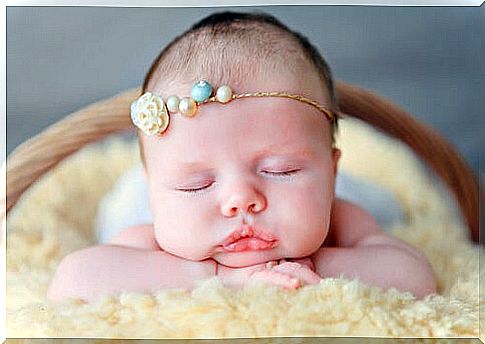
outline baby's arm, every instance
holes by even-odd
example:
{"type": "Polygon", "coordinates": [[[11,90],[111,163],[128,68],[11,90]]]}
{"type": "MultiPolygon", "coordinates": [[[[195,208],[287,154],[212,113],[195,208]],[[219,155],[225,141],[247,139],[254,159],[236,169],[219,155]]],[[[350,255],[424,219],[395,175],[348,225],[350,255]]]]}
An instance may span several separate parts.
{"type": "Polygon", "coordinates": [[[161,249],[156,240],[153,225],[141,225],[128,228],[122,231],[112,238],[109,242],[110,245],[126,246],[129,247],[147,250],[161,250],[161,249]]]}
{"type": "Polygon", "coordinates": [[[73,253],[65,257],[59,265],[48,291],[48,298],[54,301],[59,301],[66,298],[78,298],[88,301],[93,301],[99,296],[105,294],[118,294],[123,291],[148,292],[161,288],[189,288],[194,286],[196,280],[204,279],[215,275],[216,271],[215,261],[210,260],[195,262],[179,258],[161,250],[151,250],[113,245],[101,245],[87,248],[73,253]]]}
{"type": "Polygon", "coordinates": [[[331,223],[331,232],[334,236],[335,247],[322,247],[313,255],[316,271],[323,277],[336,277],[357,278],[366,283],[384,288],[394,287],[401,291],[409,291],[419,298],[423,297],[428,294],[436,292],[436,283],[432,268],[424,255],[414,248],[394,237],[383,233],[371,215],[360,208],[348,202],[336,199],[334,205],[331,223]]]}

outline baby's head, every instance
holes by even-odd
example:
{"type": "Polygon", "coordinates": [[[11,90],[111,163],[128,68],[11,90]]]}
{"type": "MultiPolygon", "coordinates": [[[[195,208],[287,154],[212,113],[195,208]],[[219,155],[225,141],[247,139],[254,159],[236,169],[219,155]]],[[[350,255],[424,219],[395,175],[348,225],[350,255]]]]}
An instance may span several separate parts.
{"type": "MultiPolygon", "coordinates": [[[[330,120],[316,107],[298,100],[281,97],[249,97],[224,103],[212,102],[199,105],[194,116],[184,116],[179,113],[170,115],[170,122],[163,134],[152,136],[139,132],[157,241],[164,250],[178,256],[192,260],[214,259],[227,266],[246,266],[273,260],[308,256],[320,247],[328,233],[339,151],[333,147],[333,133],[337,123],[330,120]]],[[[153,64],[144,82],[143,92],[150,92],[166,99],[172,95],[187,97],[196,81],[205,80],[216,89],[222,85],[229,85],[235,94],[259,92],[284,92],[303,96],[319,103],[336,115],[337,109],[329,68],[313,46],[270,16],[226,12],[213,15],[196,24],[166,47],[153,64]]]]}

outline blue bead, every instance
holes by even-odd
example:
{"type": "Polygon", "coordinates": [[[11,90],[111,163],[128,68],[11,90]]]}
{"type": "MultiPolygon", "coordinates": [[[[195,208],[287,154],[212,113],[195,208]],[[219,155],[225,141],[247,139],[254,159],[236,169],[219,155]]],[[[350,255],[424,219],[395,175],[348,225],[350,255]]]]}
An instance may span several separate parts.
{"type": "Polygon", "coordinates": [[[203,80],[201,80],[194,85],[191,91],[191,95],[192,99],[199,103],[200,103],[206,100],[210,97],[212,93],[212,89],[211,85],[207,82],[203,80]]]}

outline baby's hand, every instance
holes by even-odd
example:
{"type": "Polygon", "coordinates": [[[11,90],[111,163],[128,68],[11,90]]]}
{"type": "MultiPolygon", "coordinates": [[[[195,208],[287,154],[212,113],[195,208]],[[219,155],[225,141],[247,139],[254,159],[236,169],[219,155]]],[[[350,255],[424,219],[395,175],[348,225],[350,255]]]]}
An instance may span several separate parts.
{"type": "Polygon", "coordinates": [[[310,259],[307,259],[300,262],[292,262],[281,260],[279,262],[273,261],[266,263],[265,269],[259,270],[252,273],[250,278],[260,280],[266,283],[280,286],[287,289],[296,289],[304,285],[311,284],[318,284],[321,279],[319,275],[312,271],[313,265],[310,259]]]}

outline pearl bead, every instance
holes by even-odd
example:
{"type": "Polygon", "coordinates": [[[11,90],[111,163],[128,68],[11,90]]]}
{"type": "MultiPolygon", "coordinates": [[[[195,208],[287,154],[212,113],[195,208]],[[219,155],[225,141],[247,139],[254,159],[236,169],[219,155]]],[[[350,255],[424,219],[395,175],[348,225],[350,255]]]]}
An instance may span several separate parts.
{"type": "Polygon", "coordinates": [[[229,86],[225,85],[221,86],[217,89],[216,96],[217,101],[222,102],[220,103],[225,103],[229,102],[232,98],[233,93],[231,88],[229,86]]]}
{"type": "Polygon", "coordinates": [[[212,87],[207,81],[201,80],[194,85],[191,91],[191,95],[192,99],[199,103],[203,102],[208,99],[211,95],[213,90],[212,87]]]}
{"type": "Polygon", "coordinates": [[[177,113],[179,109],[179,105],[180,101],[178,97],[174,95],[171,96],[167,98],[167,106],[168,110],[172,113],[177,113]]]}
{"type": "Polygon", "coordinates": [[[197,110],[197,105],[194,99],[187,97],[180,99],[179,107],[179,111],[185,116],[190,117],[194,116],[197,110]]]}

